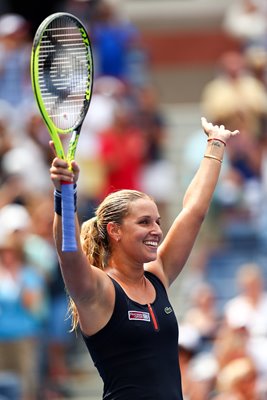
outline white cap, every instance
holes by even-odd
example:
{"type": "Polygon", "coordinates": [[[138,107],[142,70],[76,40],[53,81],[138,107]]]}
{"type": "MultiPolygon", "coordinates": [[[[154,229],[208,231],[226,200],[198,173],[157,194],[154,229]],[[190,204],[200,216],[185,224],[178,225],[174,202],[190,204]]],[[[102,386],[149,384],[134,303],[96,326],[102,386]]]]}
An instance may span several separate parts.
{"type": "Polygon", "coordinates": [[[16,32],[20,29],[24,27],[26,27],[27,23],[26,19],[22,16],[18,14],[5,14],[0,17],[0,36],[6,36],[12,34],[16,32]]]}
{"type": "Polygon", "coordinates": [[[30,215],[25,207],[21,205],[17,204],[8,204],[0,209],[0,228],[1,226],[0,235],[0,244],[4,242],[6,237],[13,232],[20,230],[24,230],[29,228],[31,219],[30,220],[30,215]]]}
{"type": "Polygon", "coordinates": [[[217,374],[219,369],[218,362],[212,353],[204,352],[197,355],[197,356],[192,359],[188,368],[188,372],[193,382],[210,380],[215,378],[217,374]]]}
{"type": "Polygon", "coordinates": [[[179,346],[190,351],[194,351],[198,348],[200,341],[200,336],[197,330],[192,326],[188,324],[181,324],[179,328],[179,346]]]}

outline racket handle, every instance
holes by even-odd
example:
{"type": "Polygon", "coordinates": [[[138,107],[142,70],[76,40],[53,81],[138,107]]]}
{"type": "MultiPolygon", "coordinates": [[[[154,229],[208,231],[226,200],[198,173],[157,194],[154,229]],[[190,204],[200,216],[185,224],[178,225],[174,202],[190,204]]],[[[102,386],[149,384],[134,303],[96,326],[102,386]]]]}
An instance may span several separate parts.
{"type": "Polygon", "coordinates": [[[61,188],[62,196],[62,252],[71,252],[77,250],[76,233],[75,220],[74,197],[74,185],[72,184],[62,182],[61,188]]]}

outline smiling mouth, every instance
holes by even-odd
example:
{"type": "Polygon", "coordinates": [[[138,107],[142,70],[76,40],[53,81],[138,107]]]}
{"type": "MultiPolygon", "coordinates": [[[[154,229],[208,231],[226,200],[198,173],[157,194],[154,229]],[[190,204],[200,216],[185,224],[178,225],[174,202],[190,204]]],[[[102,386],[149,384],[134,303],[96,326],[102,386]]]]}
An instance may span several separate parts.
{"type": "Polygon", "coordinates": [[[158,247],[158,242],[156,241],[145,241],[144,244],[151,247],[156,248],[158,247]]]}

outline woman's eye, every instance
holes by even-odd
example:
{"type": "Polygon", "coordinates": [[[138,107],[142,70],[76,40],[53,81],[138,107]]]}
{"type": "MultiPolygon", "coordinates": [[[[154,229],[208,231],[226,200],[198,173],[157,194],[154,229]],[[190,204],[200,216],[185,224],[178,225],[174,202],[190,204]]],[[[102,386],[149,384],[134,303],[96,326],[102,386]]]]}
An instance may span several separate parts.
{"type": "Polygon", "coordinates": [[[149,223],[149,221],[147,220],[142,220],[141,219],[140,224],[145,224],[145,225],[149,223]]]}

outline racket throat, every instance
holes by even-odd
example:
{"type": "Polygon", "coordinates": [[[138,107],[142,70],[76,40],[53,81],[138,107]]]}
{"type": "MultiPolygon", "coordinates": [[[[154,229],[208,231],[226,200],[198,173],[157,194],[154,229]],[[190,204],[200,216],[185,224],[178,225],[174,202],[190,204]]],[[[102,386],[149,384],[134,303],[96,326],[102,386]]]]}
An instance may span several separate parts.
{"type": "Polygon", "coordinates": [[[75,129],[72,134],[69,144],[69,149],[67,157],[67,161],[70,162],[75,159],[75,154],[78,142],[80,130],[79,129],[75,129]]]}

